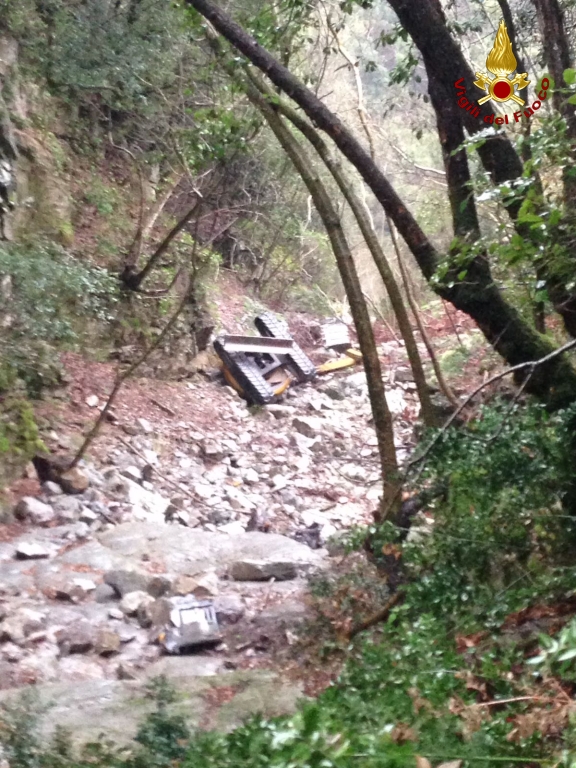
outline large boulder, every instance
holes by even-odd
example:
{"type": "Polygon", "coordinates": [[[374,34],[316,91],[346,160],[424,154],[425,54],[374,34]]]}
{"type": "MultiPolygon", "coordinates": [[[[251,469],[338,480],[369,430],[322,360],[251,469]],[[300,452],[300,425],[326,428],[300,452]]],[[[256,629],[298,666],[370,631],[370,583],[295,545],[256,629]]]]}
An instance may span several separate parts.
{"type": "Polygon", "coordinates": [[[300,575],[324,567],[326,553],[322,550],[312,550],[308,547],[282,535],[256,531],[230,534],[166,525],[159,526],[148,523],[125,523],[98,535],[100,546],[94,541],[65,553],[60,558],[69,565],[102,562],[107,559],[114,562],[122,562],[122,568],[142,568],[147,558],[162,562],[165,573],[175,576],[182,574],[193,576],[212,570],[226,570],[232,563],[243,560],[278,563],[292,563],[300,575]]]}
{"type": "MultiPolygon", "coordinates": [[[[96,741],[101,735],[119,744],[127,744],[135,735],[144,717],[155,709],[155,704],[146,694],[148,680],[163,673],[179,693],[176,701],[168,707],[168,713],[184,716],[190,728],[200,727],[228,731],[240,726],[251,716],[257,714],[267,717],[293,713],[302,694],[301,686],[284,680],[277,674],[261,670],[245,670],[214,675],[220,661],[190,656],[162,659],[148,668],[145,679],[116,681],[97,679],[53,683],[35,686],[39,705],[44,713],[37,734],[41,740],[47,740],[57,725],[65,725],[76,744],[96,741]],[[223,688],[234,693],[232,699],[226,697],[224,706],[212,704],[218,697],[211,694],[223,688]]],[[[11,689],[0,692],[0,702],[16,700],[21,694],[20,690],[11,689]]]]}
{"type": "Polygon", "coordinates": [[[40,543],[35,541],[22,541],[18,543],[15,553],[16,558],[22,560],[28,560],[49,558],[51,553],[49,549],[40,543]]]}
{"type": "Polygon", "coordinates": [[[104,574],[104,583],[112,587],[120,598],[131,592],[140,591],[146,592],[150,575],[137,570],[115,569],[104,574]]]}
{"type": "Polygon", "coordinates": [[[96,641],[96,631],[90,622],[86,620],[81,620],[70,626],[57,632],[56,637],[61,654],[87,653],[93,648],[96,641]]]}

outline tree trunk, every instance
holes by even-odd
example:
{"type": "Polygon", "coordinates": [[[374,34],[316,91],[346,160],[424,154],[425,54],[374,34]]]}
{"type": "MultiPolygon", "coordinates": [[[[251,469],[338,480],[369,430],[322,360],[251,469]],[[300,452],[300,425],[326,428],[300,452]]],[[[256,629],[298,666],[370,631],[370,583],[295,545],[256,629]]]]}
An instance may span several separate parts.
{"type": "MultiPolygon", "coordinates": [[[[185,0],[209,20],[222,35],[296,102],[316,125],[330,136],[341,151],[358,171],[392,220],[413,254],[425,277],[429,280],[434,274],[439,261],[437,252],[384,175],[364,149],[343,124],[318,98],[238,25],[210,0],[185,0]]],[[[511,365],[541,358],[553,349],[551,344],[524,322],[516,310],[506,302],[492,279],[486,261],[478,261],[469,266],[465,281],[456,281],[453,285],[434,288],[438,293],[474,319],[490,343],[511,365]]],[[[529,381],[526,389],[556,404],[572,402],[576,396],[576,373],[568,361],[562,358],[555,358],[529,381]]],[[[416,14],[425,1],[412,4],[416,14]]],[[[438,58],[444,58],[436,51],[438,58]]],[[[506,146],[510,143],[502,139],[506,146]]]]}
{"type": "MultiPolygon", "coordinates": [[[[446,19],[438,0],[388,0],[404,28],[409,34],[422,55],[429,77],[435,79],[445,90],[444,107],[448,110],[456,104],[454,83],[462,78],[465,82],[466,96],[474,102],[482,92],[472,83],[476,79],[446,24],[446,19]]],[[[523,164],[512,144],[504,134],[500,134],[481,143],[477,150],[482,163],[496,185],[522,176],[523,164]]],[[[540,267],[547,284],[549,295],[555,309],[561,316],[569,334],[576,338],[576,294],[565,287],[567,280],[553,273],[543,262],[540,267]]],[[[457,118],[471,135],[487,128],[482,118],[494,111],[489,102],[478,107],[481,118],[476,118],[464,109],[456,108],[457,118]]],[[[557,0],[533,0],[537,7],[549,9],[546,14],[550,36],[559,39],[564,39],[562,22],[559,13],[557,0]]],[[[561,74],[565,66],[569,66],[565,43],[554,46],[555,65],[561,74]]],[[[504,204],[513,220],[517,218],[523,199],[515,194],[514,198],[504,199],[504,204]]],[[[569,167],[565,173],[565,188],[567,198],[576,200],[576,180],[571,177],[569,167]]],[[[517,225],[518,232],[530,242],[536,233],[522,225],[517,225]]],[[[576,139],[576,125],[574,125],[572,140],[576,139]]]]}
{"type": "Polygon", "coordinates": [[[406,296],[421,337],[426,348],[435,373],[439,388],[449,402],[456,408],[459,406],[459,402],[445,378],[432,343],[420,314],[420,310],[413,296],[408,273],[400,248],[396,235],[393,223],[388,218],[388,224],[390,229],[391,237],[396,252],[397,260],[403,283],[406,296]]]}
{"type": "Polygon", "coordinates": [[[555,87],[552,94],[552,100],[557,111],[564,116],[568,123],[573,122],[576,110],[575,105],[567,104],[565,95],[561,93],[562,84],[564,83],[563,74],[565,70],[574,66],[564,22],[564,14],[557,0],[532,0],[538,14],[546,63],[555,82],[555,87]]]}
{"type": "MultiPolygon", "coordinates": [[[[463,77],[468,98],[474,101],[483,94],[473,83],[476,78],[457,43],[453,38],[446,24],[446,19],[439,3],[435,0],[388,0],[403,27],[408,33],[421,53],[428,72],[433,72],[450,93],[450,100],[455,101],[456,92],[453,84],[463,77]]],[[[523,165],[512,144],[503,133],[486,140],[478,149],[478,153],[485,169],[489,172],[494,183],[497,184],[520,177],[523,171],[523,165]]],[[[466,129],[471,135],[487,128],[483,118],[494,113],[489,103],[478,106],[480,117],[476,118],[465,110],[459,110],[466,129]]],[[[521,204],[521,200],[509,201],[508,208],[511,215],[516,215],[521,204]]]]}
{"type": "Polygon", "coordinates": [[[521,73],[528,73],[528,68],[520,52],[516,30],[511,10],[509,5],[508,0],[497,0],[499,6],[501,10],[503,19],[506,25],[513,50],[517,63],[517,71],[521,73]]]}
{"type": "Polygon", "coordinates": [[[247,83],[246,90],[249,98],[261,112],[307,188],[326,229],[350,306],[363,358],[379,451],[383,482],[383,497],[380,512],[375,515],[376,522],[381,522],[383,510],[390,510],[392,517],[399,504],[398,482],[399,478],[394,439],[392,417],[388,408],[382,378],[382,373],[370,318],[352,255],[337,212],[325,187],[314,170],[312,163],[276,112],[254,86],[247,83]]]}
{"type": "Polygon", "coordinates": [[[282,100],[268,88],[262,79],[250,73],[251,79],[260,92],[308,139],[324,163],[348,203],[384,283],[404,341],[421,405],[423,422],[428,426],[434,426],[436,421],[421,359],[408,314],[396,280],[361,201],[354,191],[352,185],[345,176],[338,163],[332,158],[330,150],[316,130],[294,109],[282,100]]]}
{"type": "Polygon", "coordinates": [[[152,270],[156,264],[168,249],[172,242],[177,236],[183,230],[193,217],[199,205],[199,201],[197,199],[194,204],[189,210],[168,233],[150,257],[142,270],[136,272],[133,264],[127,264],[122,272],[121,277],[123,284],[131,290],[136,291],[152,270]]]}
{"type": "MultiPolygon", "coordinates": [[[[424,370],[408,314],[397,282],[375,232],[373,220],[366,202],[359,199],[351,183],[345,176],[339,164],[334,161],[330,151],[318,132],[293,109],[282,101],[281,109],[288,119],[298,128],[314,147],[333,177],[349,205],[386,288],[406,349],[420,401],[422,418],[425,426],[436,426],[436,419],[424,370]]],[[[345,58],[354,74],[358,101],[357,112],[368,141],[372,160],[376,160],[375,147],[372,132],[369,125],[369,116],[365,107],[362,82],[359,69],[359,62],[355,61],[342,45],[337,33],[328,16],[327,22],[341,55],[345,58]]],[[[271,97],[272,93],[262,89],[262,79],[258,78],[262,92],[271,97]]]]}
{"type": "MultiPolygon", "coordinates": [[[[567,69],[573,67],[573,57],[570,50],[570,45],[564,22],[564,15],[558,0],[532,0],[538,13],[542,36],[545,59],[556,86],[553,91],[552,96],[554,107],[566,122],[566,138],[569,144],[569,156],[563,170],[563,193],[566,210],[566,219],[572,233],[576,222],[576,177],[574,173],[574,160],[576,148],[576,105],[568,103],[568,94],[562,92],[564,81],[563,73],[567,69]]],[[[576,295],[564,287],[566,280],[553,275],[550,280],[549,293],[555,307],[561,306],[567,330],[576,338],[576,295]]],[[[559,232],[559,238],[572,258],[574,253],[573,234],[563,235],[559,232]]]]}

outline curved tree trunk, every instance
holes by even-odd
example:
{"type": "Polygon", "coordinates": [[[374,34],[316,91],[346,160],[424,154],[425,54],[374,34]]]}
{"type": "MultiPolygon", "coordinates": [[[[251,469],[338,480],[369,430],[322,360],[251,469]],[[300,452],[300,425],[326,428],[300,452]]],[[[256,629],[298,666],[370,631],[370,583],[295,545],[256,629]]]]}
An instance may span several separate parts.
{"type": "Polygon", "coordinates": [[[348,203],[384,283],[404,341],[421,405],[423,422],[428,426],[434,426],[436,421],[423,366],[408,314],[399,287],[363,205],[338,163],[334,160],[328,147],[316,130],[299,113],[273,93],[259,77],[249,73],[251,79],[262,94],[305,136],[315,149],[336,182],[345,199],[348,203]]]}
{"type": "Polygon", "coordinates": [[[185,228],[192,219],[199,205],[199,198],[188,211],[168,233],[157,247],[154,252],[148,259],[144,267],[139,271],[135,271],[135,267],[132,263],[126,265],[121,275],[122,281],[127,288],[137,291],[142,283],[153,269],[160,259],[168,250],[173,241],[185,228]]]}
{"type": "Polygon", "coordinates": [[[446,380],[429,336],[422,320],[419,308],[413,295],[408,272],[402,256],[394,228],[393,224],[388,218],[388,224],[390,229],[392,241],[396,252],[397,260],[403,283],[406,296],[421,337],[426,348],[435,373],[439,388],[448,401],[456,408],[461,405],[446,380]]]}
{"type": "MultiPolygon", "coordinates": [[[[432,71],[447,89],[451,88],[450,101],[456,101],[454,83],[463,78],[466,90],[473,100],[476,94],[481,95],[481,91],[473,84],[476,77],[465,58],[459,46],[452,36],[446,24],[444,13],[438,0],[388,0],[389,4],[395,12],[402,26],[408,33],[421,53],[428,72],[432,71]]],[[[523,172],[523,163],[508,138],[503,133],[486,140],[477,150],[484,167],[490,174],[494,183],[498,184],[521,176],[523,172]]],[[[460,110],[464,126],[469,133],[474,134],[487,128],[482,118],[493,113],[493,108],[488,103],[479,106],[480,118],[476,118],[465,110],[460,110]]],[[[514,216],[520,207],[521,199],[509,202],[509,210],[514,216]]]]}
{"type": "Polygon", "coordinates": [[[375,517],[377,522],[382,521],[382,513],[385,509],[393,517],[395,509],[399,506],[398,469],[394,440],[392,417],[387,405],[380,364],[370,318],[352,255],[337,212],[326,189],[315,171],[312,163],[276,112],[254,86],[247,83],[246,90],[248,97],[263,115],[306,186],[327,231],[350,306],[363,358],[380,457],[383,481],[383,496],[380,511],[375,517]]]}

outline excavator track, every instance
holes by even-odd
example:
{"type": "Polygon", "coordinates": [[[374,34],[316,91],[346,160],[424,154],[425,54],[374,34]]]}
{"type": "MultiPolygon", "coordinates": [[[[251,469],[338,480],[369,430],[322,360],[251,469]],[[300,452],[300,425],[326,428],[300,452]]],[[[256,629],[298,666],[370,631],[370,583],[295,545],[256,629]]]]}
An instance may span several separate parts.
{"type": "MultiPolygon", "coordinates": [[[[286,366],[300,383],[312,380],[316,377],[317,373],[316,367],[295,342],[290,351],[286,356],[287,361],[286,366]]],[[[267,312],[262,314],[255,318],[255,324],[258,331],[262,336],[282,339],[291,338],[288,324],[284,321],[279,319],[272,313],[267,312]]]]}

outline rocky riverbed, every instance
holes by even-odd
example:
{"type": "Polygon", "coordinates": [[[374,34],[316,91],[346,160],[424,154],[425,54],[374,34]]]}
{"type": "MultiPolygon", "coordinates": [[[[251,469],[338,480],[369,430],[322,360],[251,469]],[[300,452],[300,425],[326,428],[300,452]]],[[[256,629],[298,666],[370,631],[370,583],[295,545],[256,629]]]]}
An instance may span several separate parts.
{"type": "MultiPolygon", "coordinates": [[[[149,705],[141,693],[148,679],[165,673],[185,695],[187,717],[196,725],[232,727],[249,712],[280,713],[292,709],[303,688],[265,667],[273,646],[292,643],[306,614],[306,577],[330,566],[331,541],[340,533],[369,520],[380,493],[376,438],[372,427],[364,373],[358,369],[291,390],[282,404],[252,410],[230,389],[210,380],[178,384],[178,408],[166,401],[161,409],[135,413],[126,399],[114,414],[91,454],[68,479],[64,489],[50,481],[18,502],[0,540],[0,689],[2,698],[14,696],[15,690],[33,685],[43,701],[52,703],[46,723],[66,722],[84,738],[102,731],[121,739],[132,734],[139,717],[149,705]],[[216,642],[183,655],[166,655],[158,639],[176,598],[188,595],[212,601],[222,634],[216,642]]],[[[412,426],[417,410],[413,384],[405,366],[387,372],[390,407],[394,410],[399,453],[406,457],[412,446],[412,426]]],[[[83,406],[95,413],[105,400],[99,393],[86,395],[83,406]]],[[[67,445],[70,436],[51,432],[52,445],[67,445]]]]}

